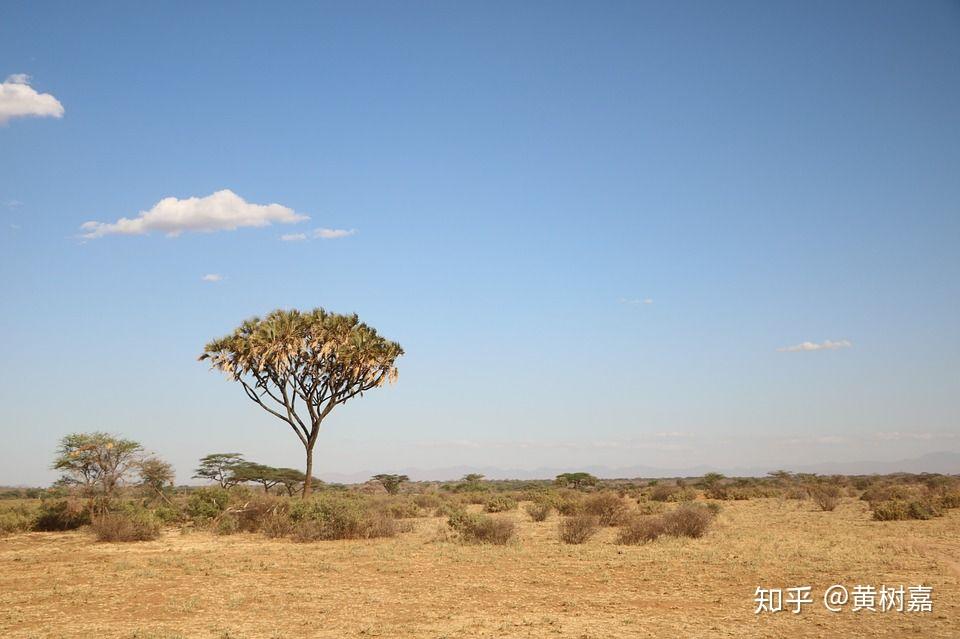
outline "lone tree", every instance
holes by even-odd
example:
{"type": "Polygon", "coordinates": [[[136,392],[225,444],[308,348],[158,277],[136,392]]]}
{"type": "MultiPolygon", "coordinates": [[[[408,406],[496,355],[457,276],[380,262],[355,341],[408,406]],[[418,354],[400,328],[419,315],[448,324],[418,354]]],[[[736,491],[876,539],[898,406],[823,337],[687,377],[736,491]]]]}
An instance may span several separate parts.
{"type": "Polygon", "coordinates": [[[407,475],[397,474],[379,474],[371,477],[371,480],[379,482],[384,487],[388,494],[395,495],[399,493],[399,490],[402,483],[409,481],[409,477],[407,475]]]}
{"type": "Polygon", "coordinates": [[[132,474],[138,470],[143,454],[143,447],[137,442],[120,438],[102,432],[80,433],[71,434],[61,438],[52,469],[64,472],[58,482],[63,485],[78,485],[83,493],[93,498],[99,496],[110,499],[118,487],[132,474]]]}
{"type": "Polygon", "coordinates": [[[584,472],[575,472],[571,473],[564,473],[556,476],[555,483],[560,486],[564,486],[576,489],[581,489],[587,487],[594,486],[598,483],[598,479],[590,473],[584,472]]]}
{"type": "Polygon", "coordinates": [[[207,479],[218,482],[222,488],[226,489],[235,483],[232,471],[236,466],[246,463],[241,454],[237,453],[212,453],[200,459],[198,468],[195,471],[194,478],[200,478],[207,479]]]}
{"type": "Polygon", "coordinates": [[[375,329],[361,322],[356,315],[333,314],[319,308],[308,312],[275,310],[262,319],[256,317],[246,321],[230,335],[207,344],[199,360],[210,359],[213,366],[241,384],[247,397],[269,413],[290,426],[306,449],[306,463],[303,497],[310,495],[312,485],[313,453],[322,422],[335,407],[367,391],[397,379],[396,359],[404,353],[400,345],[378,335],[375,329]]]}

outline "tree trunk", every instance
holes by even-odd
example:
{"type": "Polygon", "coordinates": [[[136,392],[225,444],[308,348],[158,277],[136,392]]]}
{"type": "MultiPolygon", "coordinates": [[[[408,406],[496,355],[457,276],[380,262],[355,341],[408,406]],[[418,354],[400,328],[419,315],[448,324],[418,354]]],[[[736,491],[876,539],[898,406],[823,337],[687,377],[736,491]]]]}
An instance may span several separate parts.
{"type": "Polygon", "coordinates": [[[306,449],[306,470],[303,488],[302,497],[305,498],[309,497],[312,491],[312,479],[313,457],[313,447],[309,445],[306,449]]]}

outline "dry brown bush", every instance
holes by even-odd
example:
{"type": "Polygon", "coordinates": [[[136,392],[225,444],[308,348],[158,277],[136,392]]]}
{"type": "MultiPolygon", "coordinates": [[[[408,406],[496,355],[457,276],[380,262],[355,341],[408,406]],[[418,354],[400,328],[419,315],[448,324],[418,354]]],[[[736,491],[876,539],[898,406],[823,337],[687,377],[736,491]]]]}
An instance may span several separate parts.
{"type": "Polygon", "coordinates": [[[91,523],[91,528],[99,541],[108,542],[125,542],[154,540],[160,536],[160,521],[148,511],[132,511],[130,512],[108,512],[94,518],[91,523]]]}
{"type": "Polygon", "coordinates": [[[683,536],[697,538],[701,537],[707,530],[714,517],[713,513],[705,506],[689,503],[691,504],[682,504],[674,510],[666,513],[661,516],[665,534],[679,537],[683,536]]]}
{"type": "Polygon", "coordinates": [[[628,511],[626,502],[614,492],[601,492],[588,497],[585,501],[583,507],[584,512],[597,518],[601,526],[615,526],[622,522],[628,511]]]}
{"type": "Polygon", "coordinates": [[[621,544],[635,545],[656,540],[660,535],[664,534],[664,523],[662,517],[656,516],[633,516],[624,523],[618,532],[616,543],[621,544]]]}
{"type": "Polygon", "coordinates": [[[559,538],[563,543],[572,544],[581,544],[586,542],[598,532],[600,528],[599,520],[597,516],[588,514],[578,514],[570,516],[563,517],[558,524],[558,530],[559,538]]]}
{"type": "Polygon", "coordinates": [[[808,489],[811,497],[816,504],[824,511],[833,511],[840,502],[842,492],[840,487],[836,485],[822,483],[812,486],[808,489]]]}

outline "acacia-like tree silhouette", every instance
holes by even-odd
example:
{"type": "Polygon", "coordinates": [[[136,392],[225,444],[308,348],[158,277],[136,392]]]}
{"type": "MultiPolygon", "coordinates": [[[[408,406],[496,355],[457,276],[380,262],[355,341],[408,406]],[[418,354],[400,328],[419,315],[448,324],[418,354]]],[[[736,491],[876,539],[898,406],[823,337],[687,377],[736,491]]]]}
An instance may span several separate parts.
{"type": "Polygon", "coordinates": [[[395,360],[404,353],[400,345],[384,338],[354,315],[333,314],[319,308],[308,312],[293,310],[275,310],[262,319],[256,317],[244,322],[232,334],[207,344],[199,360],[209,359],[213,365],[241,384],[247,397],[269,413],[289,425],[303,444],[307,455],[303,496],[309,496],[312,485],[313,453],[322,422],[335,407],[369,390],[395,380],[397,376],[395,360]]]}

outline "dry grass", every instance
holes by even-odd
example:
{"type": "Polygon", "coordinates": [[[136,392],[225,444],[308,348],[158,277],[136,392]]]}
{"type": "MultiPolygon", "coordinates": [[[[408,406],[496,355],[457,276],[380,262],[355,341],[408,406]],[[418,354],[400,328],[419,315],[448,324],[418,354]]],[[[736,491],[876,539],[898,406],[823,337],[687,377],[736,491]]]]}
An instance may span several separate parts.
{"type": "Polygon", "coordinates": [[[305,545],[246,532],[223,537],[202,530],[186,535],[167,530],[159,540],[130,544],[96,543],[89,532],[19,533],[0,539],[0,636],[7,638],[203,639],[316,638],[592,638],[660,636],[665,637],[955,637],[960,610],[960,511],[926,521],[873,522],[866,503],[845,497],[833,513],[823,513],[809,502],[771,499],[728,502],[703,538],[664,537],[639,546],[616,545],[616,528],[606,528],[582,546],[559,542],[556,518],[540,524],[518,517],[519,542],[505,546],[437,541],[437,530],[447,528],[445,517],[410,520],[415,529],[392,538],[325,541],[305,545]],[[831,584],[925,584],[933,586],[934,613],[828,613],[818,604],[800,614],[753,615],[754,588],[810,585],[820,594],[831,584]]]}

